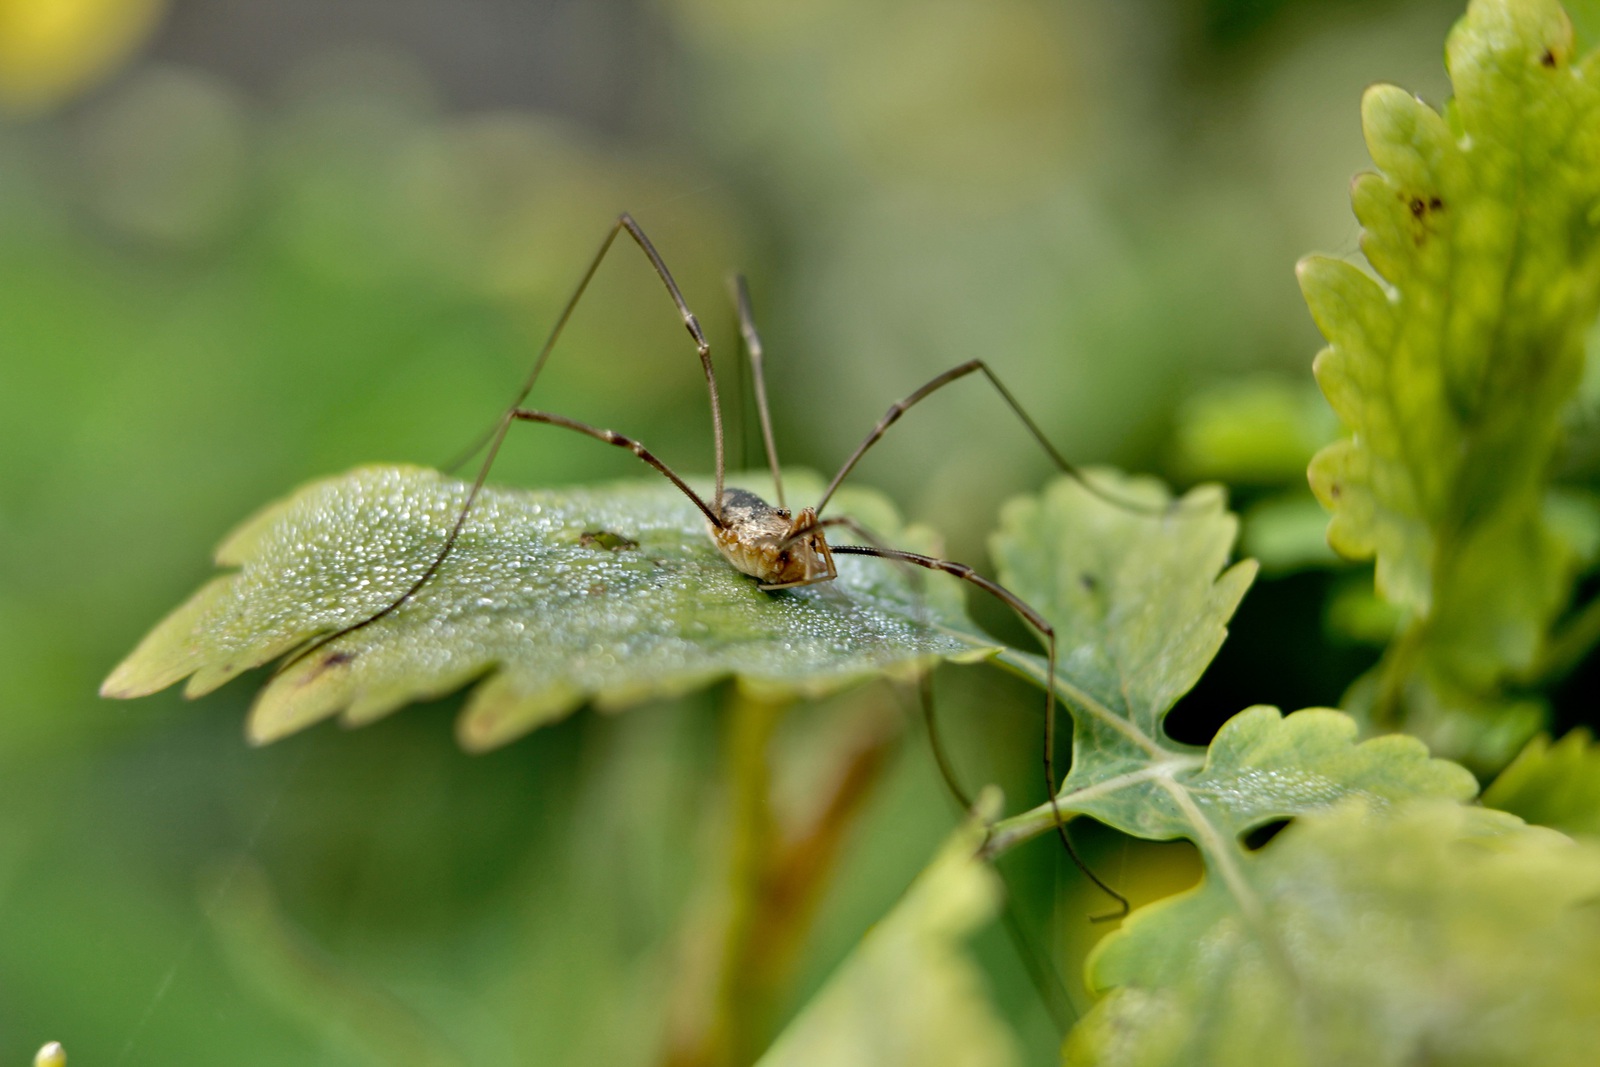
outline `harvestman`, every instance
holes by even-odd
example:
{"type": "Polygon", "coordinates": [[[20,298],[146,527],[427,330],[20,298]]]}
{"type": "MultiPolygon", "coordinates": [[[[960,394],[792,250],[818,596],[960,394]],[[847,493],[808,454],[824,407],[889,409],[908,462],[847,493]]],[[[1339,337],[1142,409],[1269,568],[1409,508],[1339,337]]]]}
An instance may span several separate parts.
{"type": "MultiPolygon", "coordinates": [[[[453,549],[512,423],[522,421],[563,427],[630,451],[671,481],[704,515],[713,542],[731,566],[757,580],[758,589],[772,591],[822,583],[838,577],[833,555],[870,556],[950,574],[1002,601],[1039,633],[1046,648],[1047,677],[1055,678],[1056,632],[1047,620],[1020,597],[964,564],[878,545],[868,531],[847,516],[820,517],[839,486],[865,454],[906,411],[942,387],[974,373],[982,373],[1059,469],[1090,491],[1122,507],[1130,506],[1099,491],[1061,454],[982,359],[968,360],[938,375],[890,407],[829,482],[817,503],[794,514],[785,505],[763,376],[763,354],[742,275],[734,284],[740,331],[749,354],[762,433],[778,501],[775,508],[752,492],[725,486],[724,432],[717,383],[705,334],[656,248],[628,213],[618,216],[564,307],[518,394],[491,431],[467,455],[489,446],[466,499],[440,551],[418,579],[396,600],[367,618],[316,640],[289,660],[286,667],[334,641],[386,617],[412,598],[434,577],[453,549]],[[522,408],[576,307],[618,236],[625,232],[644,253],[670,295],[697,350],[708,386],[715,439],[715,492],[709,503],[639,441],[559,414],[522,408]],[[829,545],[824,530],[831,527],[847,530],[870,545],[829,545]]],[[[1055,686],[1047,684],[1043,765],[1057,832],[1071,860],[1102,890],[1117,900],[1126,915],[1128,901],[1093,874],[1075,853],[1057,802],[1053,754],[1056,724],[1055,686]]],[[[955,788],[942,753],[936,750],[942,772],[955,788]]]]}

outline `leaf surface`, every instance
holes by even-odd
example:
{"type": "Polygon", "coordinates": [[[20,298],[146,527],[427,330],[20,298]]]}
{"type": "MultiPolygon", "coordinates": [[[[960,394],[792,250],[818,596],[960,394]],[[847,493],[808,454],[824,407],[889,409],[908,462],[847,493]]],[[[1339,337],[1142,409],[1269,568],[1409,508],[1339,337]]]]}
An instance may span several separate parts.
{"type": "MultiPolygon", "coordinates": [[[[272,678],[252,709],[249,730],[255,741],[270,741],[338,713],[352,726],[373,721],[412,701],[436,698],[478,681],[458,724],[462,742],[475,750],[502,744],[591,700],[609,707],[691,690],[728,675],[773,692],[821,693],[883,672],[912,675],[941,657],[980,659],[994,647],[966,621],[954,581],[927,581],[880,560],[840,556],[835,583],[770,594],[730,567],[711,544],[700,512],[668,483],[653,481],[546,492],[485,488],[446,563],[420,593],[396,611],[300,660],[272,678]]],[[[218,564],[236,569],[205,586],[154,630],[104,684],[107,696],[139,696],[188,678],[187,695],[206,694],[243,671],[271,662],[316,636],[359,622],[389,604],[423,573],[445,540],[468,486],[419,467],[368,467],[307,486],[244,523],[217,551],[218,564]]],[[[926,531],[902,531],[888,504],[870,493],[842,495],[839,506],[897,545],[928,548],[926,531]]]]}
{"type": "Polygon", "coordinates": [[[1326,812],[1304,818],[1249,858],[1239,873],[1254,905],[1241,911],[1232,891],[1211,878],[1188,893],[1141,910],[1098,946],[1088,963],[1091,985],[1109,991],[1068,1039],[1065,1063],[1127,1067],[1358,1064],[1369,1065],[1532,1063],[1553,1067],[1591,1063],[1600,1031],[1600,912],[1592,904],[1600,890],[1600,849],[1489,810],[1421,800],[1386,809],[1356,798],[1326,812]]]}

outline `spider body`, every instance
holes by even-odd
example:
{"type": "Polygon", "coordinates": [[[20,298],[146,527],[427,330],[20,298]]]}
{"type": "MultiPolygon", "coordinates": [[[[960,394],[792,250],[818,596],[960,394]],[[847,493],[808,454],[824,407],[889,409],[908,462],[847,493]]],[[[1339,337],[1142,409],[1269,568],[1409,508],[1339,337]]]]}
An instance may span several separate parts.
{"type": "Polygon", "coordinates": [[[813,507],[804,509],[795,517],[786,509],[773,507],[755,493],[730,487],[724,491],[722,511],[723,527],[707,522],[708,533],[725,559],[737,570],[756,579],[764,591],[814,584],[835,579],[837,573],[832,554],[813,507]]]}

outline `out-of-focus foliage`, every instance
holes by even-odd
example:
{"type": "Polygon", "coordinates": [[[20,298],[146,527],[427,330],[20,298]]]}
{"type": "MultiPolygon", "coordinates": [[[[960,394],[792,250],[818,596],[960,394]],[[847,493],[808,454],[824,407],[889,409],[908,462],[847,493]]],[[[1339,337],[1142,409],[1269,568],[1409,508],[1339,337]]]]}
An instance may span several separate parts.
{"type": "Polygon", "coordinates": [[[1443,115],[1395,86],[1375,86],[1363,99],[1363,120],[1377,172],[1357,178],[1352,194],[1366,256],[1383,283],[1344,261],[1312,256],[1299,267],[1307,302],[1331,345],[1316,361],[1317,381],[1354,436],[1324,448],[1310,467],[1312,486],[1333,515],[1328,540],[1346,556],[1376,558],[1377,590],[1410,616],[1382,666],[1354,692],[1355,705],[1382,729],[1404,725],[1442,750],[1490,768],[1502,765],[1540,722],[1540,704],[1502,693],[1506,681],[1533,671],[1550,626],[1569,597],[1578,554],[1547,516],[1546,481],[1584,361],[1584,340],[1600,303],[1600,251],[1594,214],[1600,193],[1600,53],[1578,56],[1570,23],[1556,0],[1477,0],[1448,39],[1446,56],[1457,95],[1443,115]]]}
{"type": "Polygon", "coordinates": [[[1175,471],[1184,478],[1221,481],[1236,489],[1266,491],[1243,515],[1242,549],[1270,574],[1330,566],[1337,559],[1326,543],[1326,516],[1304,485],[1304,469],[1316,451],[1335,437],[1338,422],[1311,385],[1275,376],[1229,380],[1191,396],[1177,409],[1173,439],[1175,471]]]}
{"type": "Polygon", "coordinates": [[[436,1031],[397,1000],[349,974],[289,922],[282,913],[264,873],[244,856],[210,870],[201,890],[210,899],[209,918],[223,954],[243,980],[277,1003],[289,1015],[302,1020],[308,1029],[325,1034],[330,1044],[352,1060],[408,1067],[465,1067],[469,1060],[456,1052],[436,1031]]]}
{"type": "MultiPolygon", "coordinates": [[[[711,335],[746,465],[760,465],[748,410],[742,420],[722,275],[739,267],[752,276],[784,461],[830,469],[893,399],[963,358],[988,358],[1075,461],[1163,462],[1175,480],[1199,476],[1169,444],[1174,407],[1237,374],[1303,377],[1314,338],[1287,267],[1307,247],[1355,252],[1342,180],[1364,161],[1355,103],[1364,85],[1392,80],[1440,101],[1439,42],[1462,0],[1209,0],[1203,5],[1049,0],[780,6],[719,0],[553,5],[495,0],[369,6],[282,2],[173,5],[143,58],[0,130],[0,944],[0,1059],[22,1063],[52,1037],[86,1063],[349,1066],[442,1047],[474,1064],[661,1062],[665,1033],[694,1012],[728,877],[726,709],[715,691],[612,716],[576,714],[490,755],[467,758],[449,742],[455,702],[417,709],[353,734],[321,728],[251,751],[238,730],[259,680],[245,679],[187,707],[173,693],[107,706],[93,689],[149,622],[207,578],[206,552],[239,517],[307,480],[365,462],[441,463],[493,419],[617,210],[635,211],[665,255],[711,335]],[[645,42],[614,79],[594,41],[645,42]],[[480,45],[548,40],[546,59],[480,45]],[[233,884],[198,875],[250,855],[233,884]]],[[[636,252],[622,249],[603,267],[540,386],[539,404],[637,436],[679,468],[706,470],[711,457],[704,389],[677,317],[636,252]]],[[[1326,592],[1363,576],[1310,569],[1299,515],[1255,525],[1279,486],[1238,484],[1247,550],[1268,562],[1213,668],[1167,724],[1267,701],[1286,707],[1327,704],[1370,662],[1359,646],[1319,642],[1326,592]]],[[[860,473],[945,537],[947,554],[979,566],[998,502],[1040,483],[1048,464],[992,397],[969,382],[904,418],[860,473]]],[[[831,882],[769,1024],[780,1026],[880,919],[949,827],[950,808],[920,743],[859,788],[831,882]]],[[[940,720],[963,782],[1001,781],[1017,807],[1038,802],[1039,692],[987,669],[940,673],[940,720]]],[[[807,846],[806,803],[831,796],[862,718],[897,722],[899,704],[877,687],[794,708],[771,741],[776,843],[807,846]]],[[[1102,901],[1044,841],[1002,861],[1020,923],[1050,948],[1072,995],[1102,901]]],[[[596,444],[526,427],[508,443],[494,480],[542,488],[631,475],[634,460],[596,444]]],[[[1026,1062],[1048,1062],[1060,1040],[1023,968],[990,927],[970,942],[1026,1062]]],[[[1120,889],[1140,901],[1178,887],[1196,868],[1188,850],[1079,832],[1079,844],[1120,889]]],[[[973,612],[1027,648],[1014,620],[976,598],[973,612]]],[[[1369,581],[1358,615],[1370,640],[1385,630],[1369,581]]]]}
{"type": "Polygon", "coordinates": [[[859,1067],[1009,1067],[1020,1062],[1014,1038],[989,1002],[983,976],[963,947],[975,929],[992,920],[1002,905],[1003,890],[998,876],[976,855],[984,837],[984,822],[997,815],[999,797],[992,793],[980,799],[975,817],[952,837],[895,908],[875,926],[759,1062],[759,1067],[806,1067],[817,1064],[859,1067]]]}
{"type": "Polygon", "coordinates": [[[165,6],[164,0],[0,0],[0,112],[30,112],[52,106],[112,69],[153,30],[165,6]]]}
{"type": "MultiPolygon", "coordinates": [[[[706,520],[675,487],[661,479],[600,489],[535,493],[486,488],[475,501],[451,553],[422,590],[395,611],[295,661],[275,676],[256,701],[248,728],[253,741],[270,742],[338,713],[348,726],[370,723],[413,701],[437,698],[484,677],[462,712],[457,735],[469,750],[491,749],[566,715],[584,702],[611,708],[690,691],[729,675],[768,694],[817,696],[878,673],[913,675],[941,657],[976,659],[988,650],[962,613],[958,591],[943,583],[930,595],[885,561],[840,556],[838,578],[828,585],[769,595],[726,563],[706,534],[706,520]]],[[[197,697],[312,640],[361,623],[399,600],[432,566],[462,510],[470,485],[418,468],[365,468],[303,488],[243,523],[217,550],[216,560],[237,572],[214,580],[160,624],[104,683],[105,695],[145,696],[192,675],[185,694],[197,697]]],[[[886,500],[846,489],[837,505],[893,545],[925,550],[928,533],[903,533],[886,500]]],[[[789,480],[790,491],[815,497],[821,484],[814,477],[789,480]]]]}
{"type": "Polygon", "coordinates": [[[1488,806],[1509,812],[1526,821],[1555,828],[1570,834],[1600,835],[1600,751],[1587,728],[1577,728],[1553,743],[1547,734],[1534,737],[1483,793],[1483,802],[1488,806]]]}
{"type": "Polygon", "coordinates": [[[1234,879],[1210,878],[1196,890],[1140,912],[1097,949],[1089,963],[1093,983],[1110,993],[1070,1037],[1065,1062],[1123,1067],[1189,1065],[1412,1064],[1536,1063],[1556,1067],[1589,1063],[1600,1031],[1600,977],[1592,963],[1600,944],[1600,913],[1591,905],[1600,886],[1600,850],[1495,811],[1418,801],[1392,809],[1354,799],[1330,812],[1304,817],[1245,861],[1234,879]]]}
{"type": "Polygon", "coordinates": [[[1309,384],[1275,377],[1230,380],[1187,398],[1177,412],[1174,436],[1175,462],[1185,477],[1247,486],[1254,484],[1272,486],[1301,478],[1312,456],[1335,436],[1338,422],[1309,384]]]}

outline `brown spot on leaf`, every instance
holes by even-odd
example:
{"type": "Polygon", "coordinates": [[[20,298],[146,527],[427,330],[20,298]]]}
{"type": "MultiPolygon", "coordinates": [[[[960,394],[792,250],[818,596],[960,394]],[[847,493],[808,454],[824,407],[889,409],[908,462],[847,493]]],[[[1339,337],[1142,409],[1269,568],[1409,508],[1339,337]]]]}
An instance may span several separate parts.
{"type": "Polygon", "coordinates": [[[1541,57],[1540,61],[1543,66],[1547,68],[1555,68],[1558,64],[1558,58],[1553,49],[1547,48],[1541,57]]]}
{"type": "Polygon", "coordinates": [[[329,670],[349,663],[357,657],[355,653],[342,650],[330,653],[319,660],[316,665],[307,675],[301,684],[307,683],[329,670]]]}
{"type": "Polygon", "coordinates": [[[580,545],[587,548],[602,548],[610,551],[629,550],[638,548],[638,542],[620,534],[602,529],[593,531],[586,531],[581,534],[579,540],[580,545]]]}

